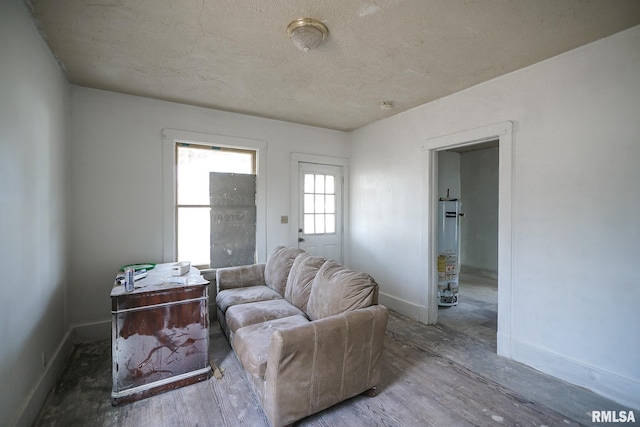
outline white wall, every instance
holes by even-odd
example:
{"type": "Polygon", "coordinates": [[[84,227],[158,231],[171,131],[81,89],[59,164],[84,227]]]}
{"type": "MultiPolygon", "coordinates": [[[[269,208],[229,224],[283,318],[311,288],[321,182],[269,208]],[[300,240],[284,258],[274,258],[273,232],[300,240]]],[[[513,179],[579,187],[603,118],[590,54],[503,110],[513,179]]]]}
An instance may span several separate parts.
{"type": "Polygon", "coordinates": [[[69,289],[69,317],[72,325],[86,325],[96,321],[101,334],[110,326],[110,292],[117,269],[124,264],[134,262],[161,262],[163,243],[163,207],[162,132],[164,128],[261,140],[267,142],[267,250],[290,241],[290,226],[279,223],[281,215],[290,215],[290,152],[298,152],[337,157],[348,157],[347,134],[340,132],[143,98],[72,86],[71,141],[70,163],[71,169],[70,203],[69,207],[71,235],[69,289]]]}
{"type": "Polygon", "coordinates": [[[67,132],[69,105],[69,85],[39,34],[22,2],[2,0],[0,10],[0,270],[4,274],[0,284],[0,420],[2,426],[31,424],[59,372],[59,367],[64,356],[59,351],[65,339],[66,227],[66,178],[67,132]],[[43,353],[49,368],[43,369],[43,353]]]}
{"type": "Polygon", "coordinates": [[[640,26],[511,74],[356,130],[351,135],[351,266],[371,273],[381,285],[381,299],[412,316],[420,312],[426,302],[427,284],[421,281],[427,260],[420,259],[421,195],[425,191],[420,185],[422,170],[430,165],[421,164],[420,146],[424,140],[510,120],[515,123],[513,165],[513,263],[509,344],[511,357],[545,372],[585,386],[625,404],[640,409],[640,330],[640,289],[636,267],[640,245],[640,166],[640,48],[640,26]]]}
{"type": "Polygon", "coordinates": [[[448,193],[450,199],[460,199],[461,195],[461,157],[460,153],[449,151],[442,151],[438,153],[438,191],[437,198],[446,198],[448,193]]]}
{"type": "Polygon", "coordinates": [[[471,269],[477,273],[493,277],[497,276],[498,266],[498,181],[498,147],[463,152],[460,156],[460,177],[462,192],[461,202],[464,215],[461,219],[461,262],[464,268],[471,269]]]}

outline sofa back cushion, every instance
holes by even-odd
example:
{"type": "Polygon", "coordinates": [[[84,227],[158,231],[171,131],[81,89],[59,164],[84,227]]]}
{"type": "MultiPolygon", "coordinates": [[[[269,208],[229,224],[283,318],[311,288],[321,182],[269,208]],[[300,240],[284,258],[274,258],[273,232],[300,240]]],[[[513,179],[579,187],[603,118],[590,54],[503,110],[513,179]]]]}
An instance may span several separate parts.
{"type": "Polygon", "coordinates": [[[378,285],[372,277],[365,273],[350,270],[330,259],[321,266],[313,281],[306,313],[311,320],[315,320],[373,305],[378,303],[378,285]]]}
{"type": "Polygon", "coordinates": [[[306,313],[311,290],[313,281],[319,269],[328,260],[325,258],[311,255],[305,252],[303,252],[296,257],[294,261],[288,277],[284,297],[293,305],[306,313]]]}
{"type": "Polygon", "coordinates": [[[294,260],[303,250],[297,248],[277,246],[270,255],[265,266],[264,274],[265,284],[283,296],[288,276],[294,260]]]}

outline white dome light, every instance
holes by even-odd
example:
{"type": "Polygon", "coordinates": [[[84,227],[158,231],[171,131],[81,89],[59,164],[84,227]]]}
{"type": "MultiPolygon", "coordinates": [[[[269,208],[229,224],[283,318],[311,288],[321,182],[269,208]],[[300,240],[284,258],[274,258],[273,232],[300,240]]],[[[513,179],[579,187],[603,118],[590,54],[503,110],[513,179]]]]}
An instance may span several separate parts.
{"type": "Polygon", "coordinates": [[[319,46],[327,36],[328,30],[326,26],[321,22],[311,18],[301,18],[290,23],[287,28],[287,32],[296,47],[306,52],[319,46]]]}

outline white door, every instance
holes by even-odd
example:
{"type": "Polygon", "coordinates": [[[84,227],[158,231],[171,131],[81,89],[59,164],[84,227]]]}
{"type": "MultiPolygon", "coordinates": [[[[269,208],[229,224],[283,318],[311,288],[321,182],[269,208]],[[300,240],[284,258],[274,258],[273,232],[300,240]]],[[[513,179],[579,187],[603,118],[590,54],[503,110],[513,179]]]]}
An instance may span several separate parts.
{"type": "Polygon", "coordinates": [[[343,171],[342,166],[307,163],[299,162],[299,169],[298,247],[311,254],[325,257],[343,263],[343,229],[342,206],[343,171]]]}

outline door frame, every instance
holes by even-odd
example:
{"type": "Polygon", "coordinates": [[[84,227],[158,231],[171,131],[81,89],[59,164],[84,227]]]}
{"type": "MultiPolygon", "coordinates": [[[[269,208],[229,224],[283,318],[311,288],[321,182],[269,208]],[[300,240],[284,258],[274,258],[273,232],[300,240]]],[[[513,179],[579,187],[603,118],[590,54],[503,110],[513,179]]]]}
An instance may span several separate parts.
{"type": "Polygon", "coordinates": [[[438,152],[453,148],[466,146],[497,139],[499,143],[498,260],[498,311],[497,354],[511,359],[512,289],[512,249],[513,231],[512,222],[514,201],[513,196],[514,179],[513,168],[513,134],[514,126],[513,122],[509,121],[428,139],[421,144],[422,175],[421,259],[427,260],[421,270],[422,280],[426,291],[422,306],[426,312],[421,313],[420,321],[429,324],[436,324],[438,312],[437,299],[437,229],[438,183],[438,152]]]}
{"type": "Polygon", "coordinates": [[[349,228],[349,159],[345,158],[334,157],[293,152],[291,155],[291,180],[291,205],[289,219],[289,246],[298,247],[298,223],[300,203],[299,194],[299,167],[300,163],[308,163],[342,167],[342,174],[343,178],[342,189],[342,211],[338,213],[342,215],[342,229],[341,238],[343,261],[343,265],[348,265],[348,239],[346,238],[349,228]]]}

